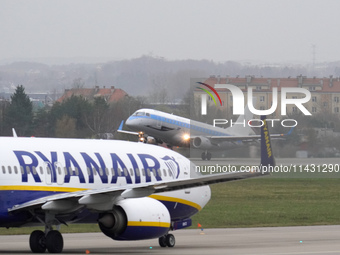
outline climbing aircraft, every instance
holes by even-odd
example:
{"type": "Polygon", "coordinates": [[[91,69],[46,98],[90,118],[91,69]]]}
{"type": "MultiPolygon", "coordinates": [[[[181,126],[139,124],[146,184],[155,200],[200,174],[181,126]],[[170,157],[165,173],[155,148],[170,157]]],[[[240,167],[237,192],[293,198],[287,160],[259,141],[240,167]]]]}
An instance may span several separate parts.
{"type": "MultiPolygon", "coordinates": [[[[36,230],[31,233],[29,243],[32,252],[41,253],[47,250],[51,253],[60,253],[63,249],[63,238],[59,230],[60,226],[75,223],[98,223],[100,230],[107,236],[115,240],[137,240],[157,238],[161,247],[174,247],[176,237],[168,232],[191,226],[190,217],[201,210],[207,203],[211,196],[209,184],[244,179],[263,175],[260,171],[237,172],[202,175],[197,170],[197,166],[181,155],[171,150],[147,144],[123,141],[75,139],[37,138],[21,138],[15,137],[0,137],[0,208],[0,227],[45,226],[45,231],[36,230]]],[[[264,142],[261,164],[274,165],[269,139],[264,132],[261,138],[264,142]]]]}
{"type": "MultiPolygon", "coordinates": [[[[255,134],[249,125],[242,126],[240,123],[248,123],[252,118],[252,114],[246,106],[245,109],[245,115],[240,115],[235,122],[239,124],[227,128],[223,128],[196,121],[186,118],[171,114],[151,109],[141,109],[132,114],[126,121],[126,126],[135,131],[131,131],[123,130],[123,120],[117,131],[121,133],[125,133],[139,136],[139,141],[150,143],[165,143],[170,147],[174,146],[187,147],[190,145],[195,149],[202,150],[201,158],[204,160],[209,160],[213,157],[211,151],[218,151],[238,148],[242,146],[247,146],[258,141],[261,137],[255,134]]],[[[273,134],[270,136],[282,139],[285,134],[273,134]]],[[[289,135],[292,131],[292,129],[286,134],[289,135]]]]}

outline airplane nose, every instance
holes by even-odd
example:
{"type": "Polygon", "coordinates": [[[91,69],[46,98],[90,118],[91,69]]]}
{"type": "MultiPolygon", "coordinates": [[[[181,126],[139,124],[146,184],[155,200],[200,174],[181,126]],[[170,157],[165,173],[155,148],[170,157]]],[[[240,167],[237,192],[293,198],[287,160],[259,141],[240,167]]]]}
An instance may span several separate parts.
{"type": "Polygon", "coordinates": [[[130,127],[130,128],[134,126],[134,120],[130,117],[126,120],[126,124],[125,122],[126,126],[130,127]]]}

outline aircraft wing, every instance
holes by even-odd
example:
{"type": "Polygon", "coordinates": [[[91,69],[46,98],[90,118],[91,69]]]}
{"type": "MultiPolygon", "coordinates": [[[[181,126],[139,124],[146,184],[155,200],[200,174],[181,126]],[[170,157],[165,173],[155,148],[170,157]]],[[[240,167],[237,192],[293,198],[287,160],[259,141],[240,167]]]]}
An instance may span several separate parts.
{"type": "MultiPolygon", "coordinates": [[[[217,143],[225,141],[233,142],[240,141],[250,141],[259,140],[261,139],[261,135],[249,135],[247,136],[204,136],[207,138],[213,142],[213,143],[217,143]]],[[[274,134],[269,136],[272,138],[283,138],[287,135],[283,134],[274,134]]],[[[190,137],[190,139],[194,139],[198,136],[193,136],[195,137],[190,137]]]]}
{"type": "Polygon", "coordinates": [[[138,135],[137,136],[141,134],[138,132],[129,131],[123,130],[123,127],[124,121],[125,120],[121,121],[121,123],[117,130],[117,132],[122,133],[134,135],[138,135]]]}
{"type": "Polygon", "coordinates": [[[94,201],[110,201],[128,198],[135,198],[148,196],[154,193],[158,193],[183,189],[207,185],[215,183],[233,181],[242,179],[251,178],[263,175],[260,171],[248,172],[242,172],[238,171],[238,172],[215,174],[194,178],[167,181],[163,182],[162,181],[143,184],[129,185],[117,187],[112,187],[100,189],[85,190],[81,191],[66,193],[61,193],[56,195],[48,196],[21,204],[15,205],[7,211],[14,212],[22,210],[40,209],[45,210],[53,210],[53,208],[57,208],[60,210],[70,211],[79,209],[79,208],[88,204],[94,203],[94,201]]]}

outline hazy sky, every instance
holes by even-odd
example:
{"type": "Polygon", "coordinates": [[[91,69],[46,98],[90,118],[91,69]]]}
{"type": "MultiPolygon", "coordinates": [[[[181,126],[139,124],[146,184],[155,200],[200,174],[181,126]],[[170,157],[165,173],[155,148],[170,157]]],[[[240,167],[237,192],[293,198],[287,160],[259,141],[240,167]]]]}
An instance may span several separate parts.
{"type": "Polygon", "coordinates": [[[185,0],[157,0],[118,1],[110,0],[0,0],[0,60],[12,59],[70,58],[79,57],[112,60],[138,57],[151,54],[169,59],[204,59],[220,61],[234,60],[238,61],[251,60],[259,60],[271,62],[280,62],[295,61],[312,63],[314,43],[316,62],[340,60],[339,39],[340,17],[340,0],[227,0],[215,1],[185,0]]]}

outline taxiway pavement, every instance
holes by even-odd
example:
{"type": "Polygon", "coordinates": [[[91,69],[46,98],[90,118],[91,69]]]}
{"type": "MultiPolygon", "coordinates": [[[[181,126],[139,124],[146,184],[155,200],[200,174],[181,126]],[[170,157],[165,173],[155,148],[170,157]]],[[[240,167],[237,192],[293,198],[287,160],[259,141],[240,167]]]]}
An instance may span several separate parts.
{"type": "MultiPolygon", "coordinates": [[[[188,254],[224,254],[273,255],[297,255],[340,254],[340,226],[309,226],[305,227],[240,228],[220,229],[195,229],[183,230],[172,232],[176,237],[176,246],[173,248],[162,248],[158,246],[158,240],[132,241],[114,241],[100,233],[64,234],[64,254],[86,254],[86,250],[92,254],[179,254],[183,255],[188,254]]],[[[5,254],[31,254],[28,243],[29,235],[18,235],[16,236],[0,236],[0,253],[5,254]]]]}

